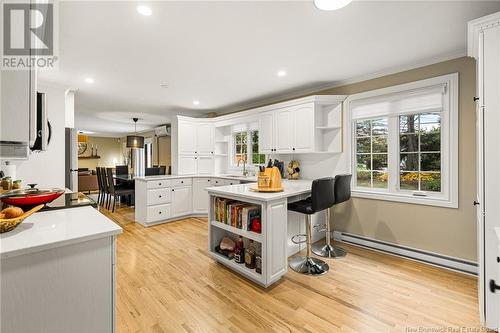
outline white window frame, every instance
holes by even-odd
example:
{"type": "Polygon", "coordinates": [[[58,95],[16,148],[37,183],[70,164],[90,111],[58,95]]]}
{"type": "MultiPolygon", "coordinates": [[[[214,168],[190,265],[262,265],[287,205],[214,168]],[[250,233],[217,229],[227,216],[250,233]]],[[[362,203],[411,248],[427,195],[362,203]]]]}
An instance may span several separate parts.
{"type": "MultiPolygon", "coordinates": [[[[236,154],[235,149],[235,138],[234,138],[236,133],[246,132],[247,136],[247,159],[250,163],[245,164],[248,167],[252,167],[265,164],[266,163],[260,164],[255,164],[251,163],[253,151],[252,152],[253,146],[251,143],[252,138],[251,137],[251,133],[260,130],[256,129],[243,129],[232,132],[230,138],[230,154],[229,165],[230,169],[242,169],[243,166],[241,162],[239,166],[234,163],[234,158],[236,154]]],[[[256,152],[257,154],[260,152],[256,152]]]]}
{"type": "MultiPolygon", "coordinates": [[[[347,146],[348,154],[348,168],[353,175],[352,180],[352,196],[355,197],[426,205],[453,208],[458,208],[458,133],[459,129],[458,118],[458,89],[459,79],[458,72],[433,78],[370,91],[349,96],[344,103],[347,115],[344,125],[346,129],[347,142],[351,144],[347,146]],[[399,116],[388,115],[389,136],[388,141],[388,162],[389,180],[387,189],[356,187],[356,155],[356,137],[355,120],[352,119],[351,102],[362,99],[371,98],[392,94],[399,94],[437,85],[444,84],[446,88],[443,101],[443,109],[441,113],[441,192],[422,192],[407,190],[399,190],[399,116]]],[[[373,115],[370,119],[382,118],[386,116],[373,115]]]]}

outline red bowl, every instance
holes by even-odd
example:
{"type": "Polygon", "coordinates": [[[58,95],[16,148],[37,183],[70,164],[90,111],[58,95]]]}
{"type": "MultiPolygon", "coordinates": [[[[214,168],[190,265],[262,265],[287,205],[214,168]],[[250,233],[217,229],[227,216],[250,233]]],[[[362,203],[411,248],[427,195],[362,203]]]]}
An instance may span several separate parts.
{"type": "Polygon", "coordinates": [[[51,202],[62,195],[65,191],[56,191],[54,192],[43,193],[37,194],[27,194],[23,196],[7,197],[0,199],[5,203],[10,205],[19,206],[33,206],[47,203],[51,202]]]}

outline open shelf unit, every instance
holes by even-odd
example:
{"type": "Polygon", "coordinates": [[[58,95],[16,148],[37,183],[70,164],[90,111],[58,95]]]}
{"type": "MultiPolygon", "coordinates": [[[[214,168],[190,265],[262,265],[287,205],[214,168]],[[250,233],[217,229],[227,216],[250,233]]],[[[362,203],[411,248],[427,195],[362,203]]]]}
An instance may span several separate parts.
{"type": "Polygon", "coordinates": [[[231,232],[231,233],[243,236],[245,238],[253,240],[257,242],[262,243],[262,234],[259,234],[252,231],[249,231],[237,228],[217,221],[212,220],[211,222],[212,226],[231,232]]]}
{"type": "Polygon", "coordinates": [[[221,126],[215,128],[215,149],[214,153],[215,161],[215,172],[220,174],[222,173],[226,173],[228,168],[228,157],[230,140],[231,134],[231,130],[230,126],[221,126]]]}
{"type": "Polygon", "coordinates": [[[319,105],[315,108],[315,142],[316,152],[321,153],[342,153],[342,101],[337,102],[339,103],[319,105]]]}

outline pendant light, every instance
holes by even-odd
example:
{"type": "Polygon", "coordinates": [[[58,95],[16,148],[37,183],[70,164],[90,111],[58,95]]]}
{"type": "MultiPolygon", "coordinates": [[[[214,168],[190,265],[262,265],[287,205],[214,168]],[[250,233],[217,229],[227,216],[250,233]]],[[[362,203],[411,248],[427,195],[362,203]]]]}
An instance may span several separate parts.
{"type": "Polygon", "coordinates": [[[328,11],[340,9],[346,6],[353,1],[351,0],[314,0],[314,4],[318,9],[328,11]]]}
{"type": "Polygon", "coordinates": [[[127,143],[126,147],[129,148],[144,148],[144,137],[140,136],[137,135],[137,131],[136,127],[138,119],[139,118],[133,118],[134,124],[135,126],[134,135],[131,135],[127,136],[127,143]]]}

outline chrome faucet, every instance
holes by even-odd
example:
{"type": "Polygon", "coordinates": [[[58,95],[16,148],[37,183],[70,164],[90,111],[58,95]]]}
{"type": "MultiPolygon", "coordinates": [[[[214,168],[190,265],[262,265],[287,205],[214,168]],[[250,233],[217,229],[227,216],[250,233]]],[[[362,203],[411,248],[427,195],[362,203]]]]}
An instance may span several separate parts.
{"type": "Polygon", "coordinates": [[[246,169],[246,165],[247,161],[246,157],[240,157],[238,160],[237,165],[239,168],[240,162],[244,161],[243,162],[243,171],[242,175],[245,177],[249,176],[248,175],[248,171],[246,169]]]}

